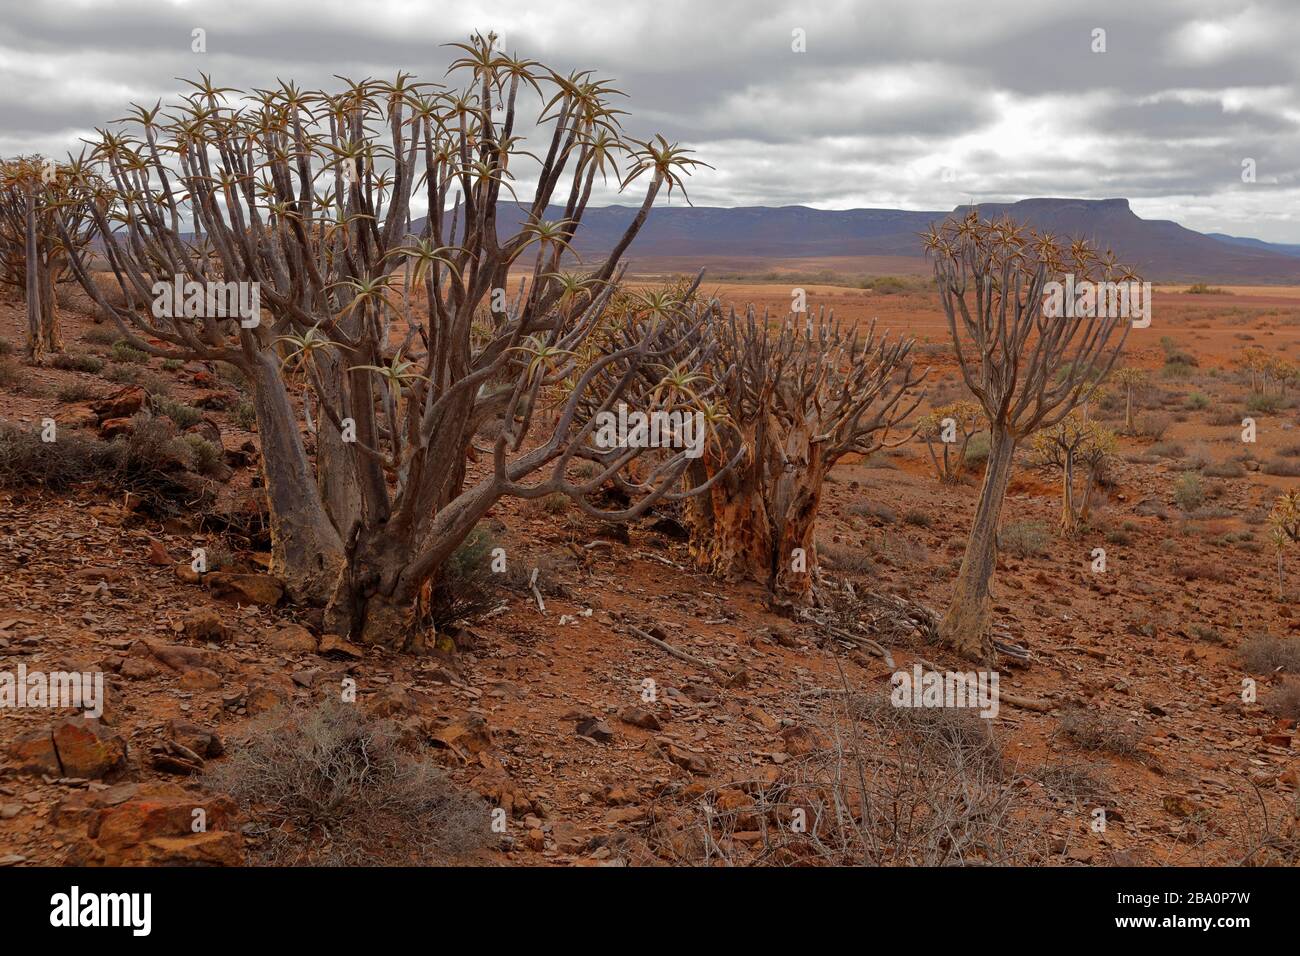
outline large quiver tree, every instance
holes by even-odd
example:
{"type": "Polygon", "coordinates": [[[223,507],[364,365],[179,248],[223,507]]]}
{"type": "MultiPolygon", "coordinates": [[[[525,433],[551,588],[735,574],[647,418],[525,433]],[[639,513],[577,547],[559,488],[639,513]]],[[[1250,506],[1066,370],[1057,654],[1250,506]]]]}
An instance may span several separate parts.
{"type": "Polygon", "coordinates": [[[1133,276],[1080,240],[1065,248],[1052,237],[1029,232],[1009,220],[983,221],[974,210],[928,231],[925,248],[932,257],[940,297],[965,385],[983,407],[991,431],[989,456],[972,528],[950,605],[939,632],[943,642],[972,659],[992,660],[991,589],[996,562],[998,523],[1017,447],[1026,436],[1062,420],[1106,378],[1120,353],[1131,324],[1118,315],[1057,317],[1044,309],[1047,284],[1072,273],[1076,282],[1130,282],[1133,276]]]}
{"type": "MultiPolygon", "coordinates": [[[[133,345],[153,355],[226,362],[242,370],[252,384],[272,528],[272,567],[293,600],[325,607],[328,625],[370,643],[410,646],[422,594],[479,519],[502,497],[564,493],[588,507],[601,482],[575,479],[568,466],[581,458],[596,458],[598,478],[624,469],[649,449],[600,449],[591,442],[596,415],[642,388],[647,372],[700,336],[707,318],[678,307],[656,316],[622,315],[623,342],[595,355],[589,345],[605,330],[621,259],[664,186],[671,193],[694,161],[661,138],[643,142],[625,138],[608,100],[615,91],[586,72],[564,76],[499,52],[492,37],[474,36],[448,73],[463,82],[457,90],[399,75],[393,82],[349,81],[341,92],[306,92],[289,83],[244,95],[201,80],[170,115],[140,107],[120,127],[100,133],[92,158],[104,181],[92,188],[107,262],[127,304],[115,308],[98,288],[86,256],[73,256],[79,278],[133,345]],[[580,276],[563,271],[597,176],[646,184],[639,209],[614,247],[580,276]],[[259,284],[262,317],[159,310],[156,290],[178,279],[205,284],[221,280],[259,284]],[[534,123],[519,122],[543,142],[534,157],[515,124],[525,101],[539,104],[534,123]],[[531,198],[516,196],[515,175],[530,158],[531,198]],[[490,468],[469,469],[477,435],[490,468]],[[416,197],[431,214],[414,219],[416,197]]],[[[607,515],[616,521],[640,514],[665,496],[680,495],[687,458],[678,451],[661,460],[635,500],[607,515]]]]}

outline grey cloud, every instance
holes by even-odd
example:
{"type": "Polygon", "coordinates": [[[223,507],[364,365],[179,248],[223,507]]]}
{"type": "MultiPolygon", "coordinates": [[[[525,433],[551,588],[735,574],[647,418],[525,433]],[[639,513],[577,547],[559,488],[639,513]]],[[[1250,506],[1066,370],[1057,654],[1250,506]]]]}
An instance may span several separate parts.
{"type": "Polygon", "coordinates": [[[480,2],[433,0],[425,4],[365,5],[339,0],[200,0],[182,6],[121,0],[76,6],[9,3],[0,28],[0,155],[35,148],[59,153],[127,106],[180,92],[176,78],[208,71],[219,84],[248,88],[290,78],[305,86],[333,86],[332,75],[391,76],[400,68],[436,82],[454,55],[442,45],[478,28],[504,30],[510,47],[559,69],[592,68],[628,92],[628,131],[641,137],[655,131],[684,142],[717,169],[697,171],[689,186],[696,203],[941,208],[971,199],[1005,200],[1037,195],[1128,196],[1154,209],[1186,209],[1185,225],[1300,242],[1300,131],[1294,114],[1300,91],[1300,19],[1286,0],[1098,0],[1083,6],[1003,0],[892,0],[885,2],[762,0],[600,2],[591,0],[480,2]],[[1254,192],[1240,182],[1240,161],[1248,155],[1259,163],[1254,192]],[[190,30],[206,29],[208,53],[190,52],[190,30]],[[1106,53],[1091,52],[1092,30],[1106,29],[1106,53]],[[790,49],[795,29],[806,34],[807,53],[790,49]],[[1241,108],[1223,109],[1230,95],[1241,108]]]}

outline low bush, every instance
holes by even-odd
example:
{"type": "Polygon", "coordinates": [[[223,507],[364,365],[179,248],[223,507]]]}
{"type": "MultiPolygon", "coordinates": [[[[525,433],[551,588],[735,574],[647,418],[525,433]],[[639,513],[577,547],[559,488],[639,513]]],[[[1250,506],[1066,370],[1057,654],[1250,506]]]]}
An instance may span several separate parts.
{"type": "Polygon", "coordinates": [[[1202,506],[1207,496],[1201,477],[1188,471],[1175,480],[1173,495],[1175,502],[1179,508],[1185,512],[1191,512],[1202,506]]]}
{"type": "Polygon", "coordinates": [[[97,357],[89,355],[76,355],[68,353],[60,353],[53,356],[50,360],[50,366],[59,370],[83,372],[89,374],[99,374],[103,369],[105,364],[103,360],[97,357]]]}
{"type": "Polygon", "coordinates": [[[1145,731],[1126,720],[1093,710],[1077,709],[1065,712],[1061,720],[1061,731],[1081,749],[1115,754],[1121,756],[1133,756],[1139,752],[1139,746],[1145,737],[1145,731]]]}
{"type": "Polygon", "coordinates": [[[428,865],[485,846],[490,840],[490,808],[476,795],[457,789],[422,747],[407,748],[393,722],[365,717],[357,708],[331,699],[307,713],[276,712],[256,722],[228,756],[205,774],[211,788],[230,794],[254,823],[257,838],[253,854],[261,863],[284,865],[428,865]]]}
{"type": "Polygon", "coordinates": [[[1248,638],[1240,645],[1238,653],[1244,666],[1252,673],[1262,674],[1281,670],[1294,675],[1300,675],[1300,639],[1275,637],[1267,634],[1256,634],[1248,638]]]}
{"type": "Polygon", "coordinates": [[[137,365],[147,364],[149,360],[148,354],[141,350],[134,348],[124,341],[117,341],[112,348],[112,356],[114,361],[121,363],[137,365]]]}
{"type": "Polygon", "coordinates": [[[1020,557],[1042,556],[1048,552],[1051,536],[1043,523],[1022,521],[1009,523],[1001,528],[998,535],[999,550],[1020,557]]]}

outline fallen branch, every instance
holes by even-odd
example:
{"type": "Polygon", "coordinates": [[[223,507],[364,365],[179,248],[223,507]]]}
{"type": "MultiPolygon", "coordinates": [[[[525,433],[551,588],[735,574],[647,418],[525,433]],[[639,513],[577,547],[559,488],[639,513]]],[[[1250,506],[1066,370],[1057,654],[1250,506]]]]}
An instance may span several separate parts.
{"type": "Polygon", "coordinates": [[[529,586],[534,596],[540,613],[545,615],[546,611],[542,595],[536,584],[539,574],[539,567],[533,567],[529,581],[529,586]]]}
{"type": "Polygon", "coordinates": [[[682,566],[670,560],[658,555],[645,551],[637,551],[638,556],[654,560],[679,570],[683,570],[682,566]]]}
{"type": "Polygon", "coordinates": [[[832,636],[855,645],[873,655],[882,658],[889,668],[897,667],[890,651],[878,642],[864,636],[857,635],[836,626],[820,622],[813,618],[805,612],[805,619],[827,631],[832,636]]]}
{"type": "Polygon", "coordinates": [[[994,638],[992,643],[996,652],[1003,657],[1007,658],[1009,664],[1014,663],[1029,667],[1032,663],[1032,656],[1030,651],[1026,648],[994,638]]]}
{"type": "Polygon", "coordinates": [[[719,669],[705,661],[688,653],[673,647],[660,639],[656,638],[640,628],[633,625],[627,625],[632,633],[668,654],[680,660],[698,667],[714,675],[725,676],[719,669]]]}
{"type": "Polygon", "coordinates": [[[1031,698],[1005,692],[999,692],[998,699],[1019,708],[1041,713],[1049,713],[1053,708],[1053,704],[1046,700],[1031,698]]]}

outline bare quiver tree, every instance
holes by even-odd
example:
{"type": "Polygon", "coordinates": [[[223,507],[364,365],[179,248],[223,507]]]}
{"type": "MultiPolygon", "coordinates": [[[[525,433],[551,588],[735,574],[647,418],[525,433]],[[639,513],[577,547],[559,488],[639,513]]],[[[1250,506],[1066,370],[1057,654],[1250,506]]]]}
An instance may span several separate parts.
{"type": "Polygon", "coordinates": [[[874,322],[865,333],[837,322],[832,313],[792,314],[777,324],[749,309],[742,318],[734,312],[718,328],[719,349],[714,379],[719,389],[713,417],[726,424],[695,466],[697,482],[714,480],[710,492],[691,501],[688,514],[693,552],[699,565],[730,580],[753,580],[766,585],[779,603],[805,603],[812,598],[817,559],[815,540],[816,521],[826,474],[847,454],[869,455],[883,446],[907,440],[911,433],[891,442],[888,431],[912,413],[922,396],[912,396],[924,373],[915,373],[909,358],[913,340],[877,338],[874,322]],[[718,480],[719,471],[739,454],[743,458],[718,480]]]}
{"type": "Polygon", "coordinates": [[[688,344],[686,366],[706,360],[707,318],[682,307],[609,314],[621,259],[664,187],[671,193],[695,161],[674,144],[626,139],[609,100],[617,92],[585,72],[564,76],[497,50],[494,37],[474,36],[450,70],[460,89],[413,80],[350,82],[339,92],[304,92],[291,83],[243,94],[202,81],[165,117],[161,105],[142,109],[98,137],[92,159],[106,184],[92,194],[108,263],[128,305],[114,309],[98,289],[85,257],[73,257],[82,283],[117,320],[128,342],[150,354],[231,363],[251,380],[272,529],[272,567],[292,600],[325,607],[327,626],[370,643],[404,648],[421,639],[421,596],[479,519],[503,496],[537,497],[562,492],[593,513],[595,492],[648,451],[656,465],[629,485],[637,496],[604,516],[629,519],[683,491],[686,451],[600,445],[593,440],[602,413],[656,393],[644,383],[688,344]],[[613,174],[624,188],[645,182],[640,208],[612,250],[581,276],[563,270],[596,178],[613,174]],[[232,283],[247,283],[254,308],[230,308],[232,283]],[[527,200],[515,194],[521,167],[537,185],[527,200]],[[594,463],[595,476],[579,480],[581,458],[594,463]],[[530,154],[521,128],[542,141],[530,154]],[[538,104],[534,121],[523,119],[525,102],[538,104]],[[417,201],[429,211],[421,223],[412,219],[417,201]],[[616,347],[593,349],[617,331],[616,347]]]}
{"type": "Polygon", "coordinates": [[[940,297],[965,384],[984,409],[990,428],[989,456],[974,521],[950,606],[939,629],[942,641],[969,658],[992,660],[990,593],[995,566],[999,517],[1018,444],[1037,429],[1058,423],[1105,379],[1122,349],[1131,323],[1107,302],[1092,301],[1092,308],[1070,309],[1071,318],[1044,308],[1048,284],[1071,275],[1080,291],[1096,287],[1088,283],[1130,282],[1134,277],[1080,240],[1065,248],[1049,235],[1039,235],[1010,222],[981,220],[975,211],[932,228],[925,237],[926,250],[932,257],[940,297]]]}
{"type": "Polygon", "coordinates": [[[58,224],[61,217],[65,224],[66,238],[80,251],[93,239],[94,228],[85,193],[75,186],[81,171],[76,165],[58,164],[51,159],[36,155],[0,161],[0,283],[25,295],[28,327],[26,350],[28,360],[39,364],[47,353],[62,351],[58,330],[58,308],[56,288],[69,270],[69,256],[58,224]]]}

